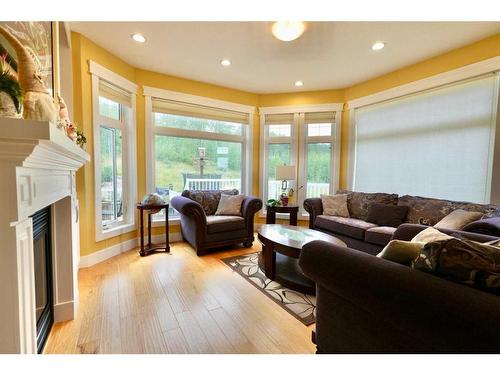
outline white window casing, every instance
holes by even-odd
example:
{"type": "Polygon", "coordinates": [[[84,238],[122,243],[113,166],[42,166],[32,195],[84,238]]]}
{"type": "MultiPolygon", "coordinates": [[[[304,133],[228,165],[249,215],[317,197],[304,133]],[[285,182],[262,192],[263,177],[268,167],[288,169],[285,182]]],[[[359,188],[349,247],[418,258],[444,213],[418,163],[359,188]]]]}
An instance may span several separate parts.
{"type": "Polygon", "coordinates": [[[136,139],[136,103],[137,85],[129,81],[117,74],[92,61],[89,61],[89,70],[92,80],[93,137],[94,159],[94,184],[95,206],[95,233],[96,241],[101,241],[136,229],[135,216],[135,203],[137,199],[137,162],[136,139]],[[100,130],[103,126],[108,128],[120,129],[122,134],[122,200],[123,220],[104,227],[102,222],[101,189],[101,159],[100,130]],[[101,96],[120,104],[120,120],[115,119],[101,115],[99,109],[99,96],[101,96]]]}
{"type": "MultiPolygon", "coordinates": [[[[155,136],[160,135],[176,137],[241,143],[241,194],[251,194],[252,164],[252,135],[253,115],[256,107],[209,98],[150,87],[144,87],[145,104],[146,160],[147,192],[154,192],[156,188],[155,163],[155,136]],[[192,130],[165,126],[155,126],[154,113],[161,113],[228,122],[242,124],[241,134],[228,134],[215,131],[192,130]]],[[[175,222],[180,219],[170,217],[170,222],[175,222]]],[[[162,224],[153,222],[153,226],[162,224]]]]}
{"type": "Polygon", "coordinates": [[[296,106],[266,107],[260,107],[261,138],[260,142],[261,146],[260,159],[261,182],[260,186],[263,202],[267,202],[269,191],[268,175],[269,171],[269,162],[268,157],[270,144],[289,144],[291,150],[290,165],[295,165],[297,169],[297,180],[291,184],[296,193],[293,203],[300,206],[300,216],[306,217],[307,215],[302,206],[306,197],[307,181],[307,153],[309,144],[324,143],[330,144],[330,179],[327,193],[333,193],[339,188],[340,151],[340,139],[341,115],[343,107],[343,103],[333,103],[331,104],[296,106]],[[290,136],[269,135],[269,130],[272,126],[291,124],[290,136]],[[316,127],[325,131],[326,124],[331,124],[329,135],[308,135],[308,126],[310,124],[323,124],[316,127]]]}

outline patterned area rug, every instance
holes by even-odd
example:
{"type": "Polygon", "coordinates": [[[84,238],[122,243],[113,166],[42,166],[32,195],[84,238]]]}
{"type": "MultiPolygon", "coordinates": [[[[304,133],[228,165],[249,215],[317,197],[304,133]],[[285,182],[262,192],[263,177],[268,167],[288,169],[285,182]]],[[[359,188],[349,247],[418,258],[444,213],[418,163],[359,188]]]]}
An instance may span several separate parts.
{"type": "Polygon", "coordinates": [[[267,278],[264,273],[259,267],[258,262],[258,252],[256,253],[242,255],[221,259],[226,264],[269,297],[288,312],[304,324],[309,325],[315,323],[315,315],[316,297],[311,295],[300,293],[284,287],[277,283],[267,278]]]}

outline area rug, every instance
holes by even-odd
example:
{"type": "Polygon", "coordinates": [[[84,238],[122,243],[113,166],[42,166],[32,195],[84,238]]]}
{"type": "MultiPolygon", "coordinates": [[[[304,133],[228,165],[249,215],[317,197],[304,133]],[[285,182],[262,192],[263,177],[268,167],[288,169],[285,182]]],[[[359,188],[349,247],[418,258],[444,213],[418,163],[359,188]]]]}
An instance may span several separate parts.
{"type": "Polygon", "coordinates": [[[259,267],[258,262],[258,256],[259,252],[221,259],[223,262],[261,291],[288,312],[305,325],[309,325],[315,323],[315,317],[316,297],[311,295],[300,293],[284,287],[278,283],[267,278],[264,273],[259,267]]]}

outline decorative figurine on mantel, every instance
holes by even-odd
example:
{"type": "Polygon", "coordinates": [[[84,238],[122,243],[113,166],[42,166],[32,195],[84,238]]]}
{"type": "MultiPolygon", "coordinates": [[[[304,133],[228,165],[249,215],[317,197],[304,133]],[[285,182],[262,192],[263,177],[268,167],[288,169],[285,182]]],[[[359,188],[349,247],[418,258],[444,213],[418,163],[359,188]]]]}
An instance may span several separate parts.
{"type": "Polygon", "coordinates": [[[35,59],[16,37],[9,32],[6,28],[0,25],[0,34],[8,41],[15,51],[18,59],[18,78],[19,84],[23,92],[23,118],[31,120],[57,122],[57,108],[52,97],[45,86],[43,82],[41,73],[37,66],[35,59]]]}

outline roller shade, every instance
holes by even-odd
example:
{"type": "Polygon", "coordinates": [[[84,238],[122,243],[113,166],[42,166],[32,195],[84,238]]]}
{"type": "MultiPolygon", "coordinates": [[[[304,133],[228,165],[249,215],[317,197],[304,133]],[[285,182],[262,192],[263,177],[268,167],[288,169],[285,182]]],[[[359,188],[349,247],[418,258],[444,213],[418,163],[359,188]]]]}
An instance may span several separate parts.
{"type": "Polygon", "coordinates": [[[265,115],[265,123],[270,125],[271,124],[293,124],[293,117],[294,117],[293,113],[289,113],[291,114],[271,114],[265,115]]]}
{"type": "Polygon", "coordinates": [[[132,106],[131,94],[130,93],[115,86],[103,80],[99,80],[99,95],[113,101],[121,104],[128,107],[132,106]]]}
{"type": "Polygon", "coordinates": [[[240,112],[193,104],[182,102],[153,98],[152,102],[153,112],[199,118],[236,123],[247,124],[249,123],[249,114],[247,113],[240,112]]]}
{"type": "Polygon", "coordinates": [[[498,105],[498,76],[489,76],[471,80],[360,108],[355,111],[356,144],[355,149],[354,191],[398,193],[481,203],[488,203],[491,180],[493,147],[496,121],[496,109],[498,105]]]}
{"type": "Polygon", "coordinates": [[[306,124],[311,123],[331,123],[335,122],[335,112],[311,112],[309,113],[305,113],[304,117],[304,121],[306,124]]]}

